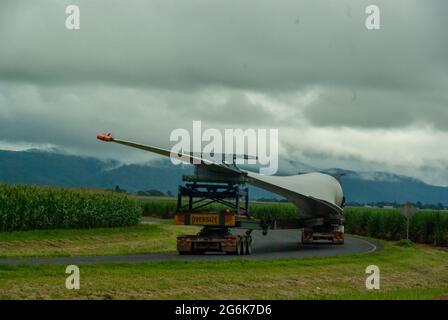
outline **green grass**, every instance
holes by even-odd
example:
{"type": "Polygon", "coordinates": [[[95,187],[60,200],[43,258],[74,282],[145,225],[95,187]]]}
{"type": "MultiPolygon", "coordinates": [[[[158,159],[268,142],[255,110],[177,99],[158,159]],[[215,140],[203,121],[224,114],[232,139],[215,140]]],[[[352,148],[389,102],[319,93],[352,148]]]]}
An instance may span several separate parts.
{"type": "Polygon", "coordinates": [[[0,266],[0,299],[209,299],[448,299],[448,251],[421,246],[403,247],[387,242],[382,242],[385,250],[369,254],[319,258],[272,260],[249,260],[241,259],[221,261],[178,261],[130,264],[81,265],[81,290],[73,291],[65,289],[65,265],[11,266],[0,266]],[[381,270],[381,290],[370,291],[365,288],[365,268],[373,263],[381,270]]]}
{"type": "Polygon", "coordinates": [[[69,229],[47,230],[4,232],[0,232],[0,257],[6,258],[17,257],[54,256],[108,255],[117,254],[133,254],[159,252],[175,251],[176,241],[174,236],[187,233],[198,232],[196,227],[178,226],[171,224],[171,220],[166,222],[150,224],[142,224],[130,227],[108,228],[84,229],[69,229]]]}
{"type": "MultiPolygon", "coordinates": [[[[405,245],[401,242],[381,242],[385,249],[375,253],[346,256],[273,260],[252,260],[242,259],[215,261],[177,261],[129,264],[116,264],[80,265],[81,275],[81,288],[78,292],[65,289],[65,265],[59,264],[24,266],[0,266],[0,299],[448,299],[448,251],[424,245],[405,245]],[[373,291],[365,289],[365,268],[373,263],[381,269],[381,289],[373,291]]],[[[153,220],[149,223],[131,227],[84,229],[72,229],[0,232],[0,257],[69,256],[119,254],[130,254],[175,251],[175,235],[196,232],[197,227],[177,226],[168,220],[153,220]]]]}

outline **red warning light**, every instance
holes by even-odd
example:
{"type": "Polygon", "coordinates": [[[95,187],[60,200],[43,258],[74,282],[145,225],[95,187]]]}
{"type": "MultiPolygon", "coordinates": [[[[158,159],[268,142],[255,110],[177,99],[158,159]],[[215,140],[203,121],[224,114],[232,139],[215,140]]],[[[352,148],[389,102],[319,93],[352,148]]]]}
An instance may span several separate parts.
{"type": "Polygon", "coordinates": [[[104,133],[102,134],[97,135],[97,139],[108,142],[113,141],[114,139],[111,134],[111,133],[106,134],[104,133]]]}

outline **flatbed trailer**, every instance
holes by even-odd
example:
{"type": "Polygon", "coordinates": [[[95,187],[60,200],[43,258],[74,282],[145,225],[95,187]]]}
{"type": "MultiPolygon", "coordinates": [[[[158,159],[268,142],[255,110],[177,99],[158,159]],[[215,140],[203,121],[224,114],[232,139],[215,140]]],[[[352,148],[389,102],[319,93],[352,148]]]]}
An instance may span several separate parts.
{"type": "Polygon", "coordinates": [[[218,181],[208,182],[195,180],[194,177],[189,176],[183,180],[194,182],[179,187],[177,209],[175,216],[175,223],[182,225],[194,225],[203,227],[196,235],[183,235],[177,237],[177,250],[181,255],[188,254],[222,253],[240,255],[250,254],[252,250],[252,239],[251,234],[252,230],[262,230],[265,235],[270,225],[263,221],[255,219],[249,214],[248,199],[248,189],[243,187],[244,184],[218,181]],[[237,228],[246,230],[245,234],[241,235],[232,234],[230,231],[237,228]],[[216,210],[216,206],[222,207],[216,210]]]}
{"type": "Polygon", "coordinates": [[[175,217],[175,224],[200,226],[203,228],[195,235],[183,235],[177,237],[177,250],[181,255],[190,254],[220,253],[240,255],[252,253],[252,239],[251,234],[252,230],[261,230],[265,236],[269,229],[296,228],[303,227],[301,241],[303,245],[319,243],[323,241],[327,243],[338,244],[344,244],[344,232],[343,219],[339,218],[326,219],[322,218],[307,219],[301,222],[294,220],[290,224],[283,222],[283,226],[278,226],[275,221],[266,221],[253,218],[249,213],[248,196],[248,190],[244,185],[244,181],[202,179],[197,176],[184,176],[185,185],[179,187],[177,206],[175,217]],[[245,234],[232,234],[231,229],[246,229],[245,234]]]}
{"type": "Polygon", "coordinates": [[[180,255],[190,254],[221,253],[239,255],[247,255],[252,253],[252,239],[250,234],[240,235],[232,235],[227,229],[219,228],[215,229],[211,228],[204,228],[196,235],[177,236],[177,249],[180,255]]]}
{"type": "Polygon", "coordinates": [[[308,223],[308,225],[302,229],[302,237],[301,241],[304,245],[320,243],[325,242],[323,243],[340,244],[344,244],[344,230],[343,219],[335,219],[331,221],[326,221],[322,222],[318,225],[313,226],[312,223],[308,223]]]}

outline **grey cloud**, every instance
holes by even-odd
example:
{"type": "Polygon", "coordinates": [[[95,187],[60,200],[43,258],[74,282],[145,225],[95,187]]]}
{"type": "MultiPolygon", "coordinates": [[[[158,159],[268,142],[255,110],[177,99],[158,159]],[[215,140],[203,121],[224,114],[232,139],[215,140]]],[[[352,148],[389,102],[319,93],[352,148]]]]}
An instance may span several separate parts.
{"type": "Polygon", "coordinates": [[[212,95],[209,90],[208,93],[200,95],[198,100],[190,104],[185,105],[186,101],[179,102],[184,106],[180,115],[188,118],[194,115],[203,120],[222,124],[233,125],[258,126],[263,126],[275,123],[276,114],[267,110],[261,105],[250,101],[250,98],[244,92],[231,90],[221,90],[217,89],[212,95]]]}
{"type": "MultiPolygon", "coordinates": [[[[191,130],[192,120],[201,120],[206,128],[211,126],[221,128],[227,127],[266,126],[272,118],[271,113],[262,106],[250,102],[243,91],[216,90],[194,91],[190,93],[156,89],[135,89],[124,87],[114,87],[98,85],[73,85],[69,87],[51,87],[26,84],[8,84],[0,81],[0,140],[13,141],[24,141],[41,144],[48,143],[74,150],[82,150],[83,153],[98,154],[106,152],[107,146],[98,151],[98,142],[95,138],[96,134],[103,132],[111,132],[125,138],[136,139],[164,147],[170,147],[169,135],[174,128],[184,128],[191,130]],[[257,119],[251,119],[252,114],[257,114],[257,119]]],[[[122,158],[130,154],[118,155],[122,158]]],[[[122,152],[121,147],[115,150],[122,152]]],[[[137,151],[137,155],[142,153],[137,151]]]]}
{"type": "MultiPolygon", "coordinates": [[[[368,32],[364,26],[366,1],[279,1],[224,1],[212,2],[202,1],[182,2],[170,0],[147,1],[135,0],[124,5],[122,1],[49,1],[36,3],[21,0],[1,3],[2,23],[0,31],[0,79],[7,81],[21,81],[54,86],[83,84],[154,88],[188,93],[205,88],[220,87],[282,95],[315,86],[323,89],[320,102],[303,114],[300,107],[292,103],[291,115],[306,115],[314,125],[351,125],[380,127],[401,126],[418,120],[446,129],[446,124],[442,119],[446,114],[448,78],[448,42],[445,34],[448,24],[443,14],[448,5],[442,0],[420,1],[376,1],[382,12],[382,31],[368,32]],[[65,6],[70,3],[78,4],[81,9],[81,30],[73,32],[65,30],[65,6]],[[350,91],[355,93],[355,102],[351,93],[349,99],[344,96],[350,91]],[[300,16],[300,25],[295,23],[300,16]]],[[[215,118],[225,118],[230,114],[213,110],[213,106],[201,106],[204,117],[213,117],[210,110],[217,111],[215,118]]],[[[245,120],[255,119],[250,113],[238,117],[245,120]]],[[[263,119],[268,115],[259,110],[256,115],[263,119]]],[[[229,110],[236,111],[237,105],[226,105],[229,110]]]]}
{"type": "Polygon", "coordinates": [[[314,124],[320,126],[332,126],[336,124],[343,126],[358,127],[375,127],[380,128],[405,127],[415,123],[420,124],[431,124],[444,130],[448,130],[448,92],[436,91],[423,92],[401,91],[395,91],[387,92],[369,89],[358,89],[354,90],[349,88],[324,88],[315,103],[304,111],[305,116],[314,124]]]}
{"type": "Polygon", "coordinates": [[[167,147],[170,130],[190,126],[192,120],[202,120],[207,127],[278,127],[287,156],[317,162],[344,164],[348,167],[389,168],[431,179],[446,176],[446,153],[418,144],[420,131],[412,128],[421,126],[428,146],[444,146],[447,131],[448,81],[447,1],[443,0],[374,0],[381,10],[382,30],[368,32],[364,26],[365,8],[371,1],[348,0],[344,1],[213,1],[135,0],[127,2],[116,0],[45,0],[39,1],[5,0],[0,3],[0,141],[56,145],[78,153],[143,161],[147,155],[118,148],[99,147],[94,135],[101,131],[111,131],[118,135],[167,147]],[[65,7],[69,4],[78,4],[81,9],[81,31],[65,30],[65,7]],[[389,154],[377,155],[384,148],[393,148],[392,143],[400,143],[411,158],[399,169],[389,154]],[[372,151],[365,147],[366,136],[378,127],[386,131],[376,134],[379,140],[372,151]],[[390,139],[395,135],[403,134],[403,140],[390,139]],[[428,152],[435,156],[429,158],[422,157],[428,152]]]}
{"type": "MultiPolygon", "coordinates": [[[[366,31],[364,25],[366,1],[348,1],[341,3],[330,1],[279,1],[223,1],[217,2],[195,1],[190,2],[168,1],[133,1],[125,5],[120,1],[78,1],[73,2],[81,6],[82,26],[80,31],[72,32],[65,30],[64,23],[66,1],[46,1],[34,3],[18,1],[17,8],[6,7],[10,12],[0,33],[3,49],[0,55],[0,74],[5,79],[31,80],[52,83],[66,82],[103,81],[121,84],[178,88],[213,85],[262,90],[294,90],[310,83],[327,85],[344,84],[383,88],[433,85],[437,80],[431,72],[441,64],[446,65],[444,30],[434,23],[438,13],[430,10],[428,2],[408,1],[405,11],[399,1],[377,1],[383,12],[384,31],[375,33],[366,31]],[[295,24],[298,14],[302,18],[299,28],[295,24]],[[351,16],[346,15],[347,4],[351,10],[351,16]]],[[[442,1],[432,0],[431,4],[441,6],[442,1]]]]}

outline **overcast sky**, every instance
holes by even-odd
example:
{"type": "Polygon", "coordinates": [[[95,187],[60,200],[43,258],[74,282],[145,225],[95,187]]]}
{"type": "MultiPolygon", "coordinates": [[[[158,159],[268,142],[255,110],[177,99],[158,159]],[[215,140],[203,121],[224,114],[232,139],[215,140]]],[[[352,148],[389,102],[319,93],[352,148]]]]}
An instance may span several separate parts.
{"type": "Polygon", "coordinates": [[[0,5],[0,149],[18,150],[33,147],[47,148],[53,146],[68,152],[105,158],[110,157],[126,162],[143,161],[152,158],[148,154],[119,146],[102,144],[94,138],[98,132],[111,132],[121,138],[166,147],[170,147],[169,134],[175,128],[191,129],[193,120],[202,120],[204,126],[220,128],[279,128],[281,156],[316,166],[364,170],[388,171],[417,177],[434,184],[448,185],[448,25],[446,0],[292,1],[190,0],[130,1],[108,0],[63,1],[59,0],[1,0],[0,5]],[[71,31],[65,28],[65,7],[70,4],[78,5],[81,12],[81,30],[71,31]],[[365,7],[371,3],[381,9],[381,29],[372,31],[365,28],[365,7]]]}

